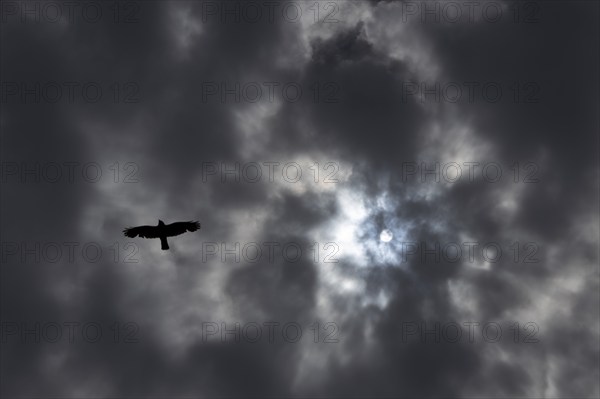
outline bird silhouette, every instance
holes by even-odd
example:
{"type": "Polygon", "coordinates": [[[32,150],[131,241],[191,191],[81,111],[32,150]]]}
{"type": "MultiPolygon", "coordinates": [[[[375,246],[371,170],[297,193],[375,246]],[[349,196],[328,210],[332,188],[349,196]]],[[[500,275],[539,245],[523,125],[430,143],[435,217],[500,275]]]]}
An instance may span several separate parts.
{"type": "Polygon", "coordinates": [[[177,222],[166,225],[160,219],[157,226],[140,226],[127,228],[123,230],[124,235],[131,238],[138,236],[142,238],[160,238],[161,246],[161,250],[168,250],[169,248],[167,237],[177,236],[189,231],[190,232],[197,231],[200,227],[200,223],[197,221],[177,222]]]}

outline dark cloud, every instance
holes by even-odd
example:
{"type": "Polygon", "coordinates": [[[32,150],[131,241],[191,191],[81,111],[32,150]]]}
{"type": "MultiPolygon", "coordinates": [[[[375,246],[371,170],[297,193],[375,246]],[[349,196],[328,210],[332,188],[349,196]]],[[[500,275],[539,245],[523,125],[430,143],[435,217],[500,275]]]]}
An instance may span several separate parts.
{"type": "MultiPolygon", "coordinates": [[[[308,3],[292,3],[304,13],[301,20],[282,17],[280,3],[270,21],[265,9],[259,23],[222,13],[223,2],[133,2],[136,23],[115,22],[108,4],[100,21],[36,22],[2,14],[2,157],[1,394],[8,396],[306,396],[475,397],[480,396],[593,397],[598,395],[598,98],[598,4],[591,2],[481,2],[502,6],[502,19],[494,24],[476,12],[476,20],[438,23],[405,13],[426,3],[377,1],[318,3],[320,19],[331,10],[338,23],[316,22],[308,3]],[[436,101],[406,90],[437,83],[495,82],[504,89],[500,101],[436,101]],[[501,182],[488,182],[477,169],[476,177],[424,182],[406,166],[420,167],[422,161],[432,168],[435,163],[496,162],[503,171],[501,182]],[[170,252],[160,251],[156,240],[125,241],[121,229],[158,221],[199,219],[203,229],[172,239],[170,252]],[[43,168],[49,163],[75,163],[75,181],[15,176],[7,174],[9,167],[43,168]],[[464,250],[459,260],[403,252],[407,242],[431,248],[474,241],[480,244],[471,260],[464,250]],[[11,91],[37,84],[46,89],[49,82],[76,84],[74,102],[65,95],[55,103],[25,93],[26,103],[11,91]],[[209,326],[263,326],[259,342],[207,334],[209,326]],[[263,257],[255,263],[244,254],[221,256],[237,244],[260,246],[263,257]],[[451,323],[461,326],[462,342],[433,338],[451,323]],[[102,99],[89,102],[78,89],[90,81],[103,89],[102,99]],[[502,247],[502,259],[491,263],[479,249],[490,241],[502,247]],[[287,322],[302,326],[301,340],[292,344],[280,331],[287,322]],[[481,330],[490,321],[502,326],[502,340],[493,343],[481,330]],[[102,338],[93,343],[81,333],[89,322],[102,326],[102,338]],[[42,332],[51,322],[62,325],[62,338],[54,344],[42,332]],[[81,176],[82,168],[93,162],[103,171],[97,183],[81,176]],[[279,249],[291,243],[303,250],[293,263],[279,249]],[[252,163],[262,169],[259,183],[248,181],[245,167],[252,163]],[[514,11],[533,12],[538,21],[514,23],[514,11]],[[301,180],[294,183],[285,170],[291,162],[302,169],[301,180]],[[283,88],[292,83],[303,95],[295,102],[283,88]],[[268,341],[268,322],[280,323],[273,342],[268,341]],[[63,323],[78,322],[72,344],[63,323]],[[262,89],[260,101],[247,100],[252,86],[262,89]],[[389,244],[378,239],[383,228],[394,233],[389,244]],[[224,173],[224,168],[239,168],[239,182],[224,173]],[[537,183],[526,183],[532,162],[537,183]],[[56,262],[50,259],[56,245],[63,251],[56,262]],[[277,243],[272,261],[265,243],[277,243]],[[467,322],[477,323],[471,343],[467,322]],[[65,243],[76,243],[72,261],[65,243]],[[242,92],[213,93],[222,86],[242,92]],[[98,247],[102,251],[97,262],[89,259],[98,247]],[[519,163],[519,182],[513,181],[515,163],[519,163]],[[20,339],[23,328],[35,331],[20,339]],[[280,163],[270,171],[267,162],[280,163]]],[[[37,2],[19,2],[17,10],[37,2]]]]}

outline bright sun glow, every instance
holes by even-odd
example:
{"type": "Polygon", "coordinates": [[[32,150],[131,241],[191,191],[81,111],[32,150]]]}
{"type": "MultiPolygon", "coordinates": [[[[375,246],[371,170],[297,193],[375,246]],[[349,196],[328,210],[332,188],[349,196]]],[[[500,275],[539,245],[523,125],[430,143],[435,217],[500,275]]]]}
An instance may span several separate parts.
{"type": "Polygon", "coordinates": [[[393,237],[393,235],[391,231],[387,229],[384,229],[380,234],[380,239],[382,242],[386,242],[386,243],[391,241],[393,237]]]}

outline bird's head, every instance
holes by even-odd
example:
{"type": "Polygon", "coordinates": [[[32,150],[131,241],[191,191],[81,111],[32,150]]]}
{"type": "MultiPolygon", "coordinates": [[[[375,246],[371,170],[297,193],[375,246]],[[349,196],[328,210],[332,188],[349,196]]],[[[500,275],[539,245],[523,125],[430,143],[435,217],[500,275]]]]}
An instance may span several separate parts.
{"type": "Polygon", "coordinates": [[[158,220],[159,223],[157,224],[160,226],[164,226],[164,222],[162,220],[158,220]]]}

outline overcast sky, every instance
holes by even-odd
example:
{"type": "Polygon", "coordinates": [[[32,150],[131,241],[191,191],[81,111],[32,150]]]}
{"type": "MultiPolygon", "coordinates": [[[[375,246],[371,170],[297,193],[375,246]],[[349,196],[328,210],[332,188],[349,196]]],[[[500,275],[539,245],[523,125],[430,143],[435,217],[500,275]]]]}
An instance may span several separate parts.
{"type": "Polygon", "coordinates": [[[503,1],[445,2],[358,1],[236,2],[192,1],[72,2],[3,2],[1,8],[1,312],[0,393],[9,397],[235,397],[258,396],[309,397],[599,397],[599,187],[598,92],[599,4],[591,1],[507,2],[503,1]],[[202,230],[169,239],[169,251],[161,251],[159,240],[123,237],[124,227],[155,224],[198,219],[202,230]]]}

